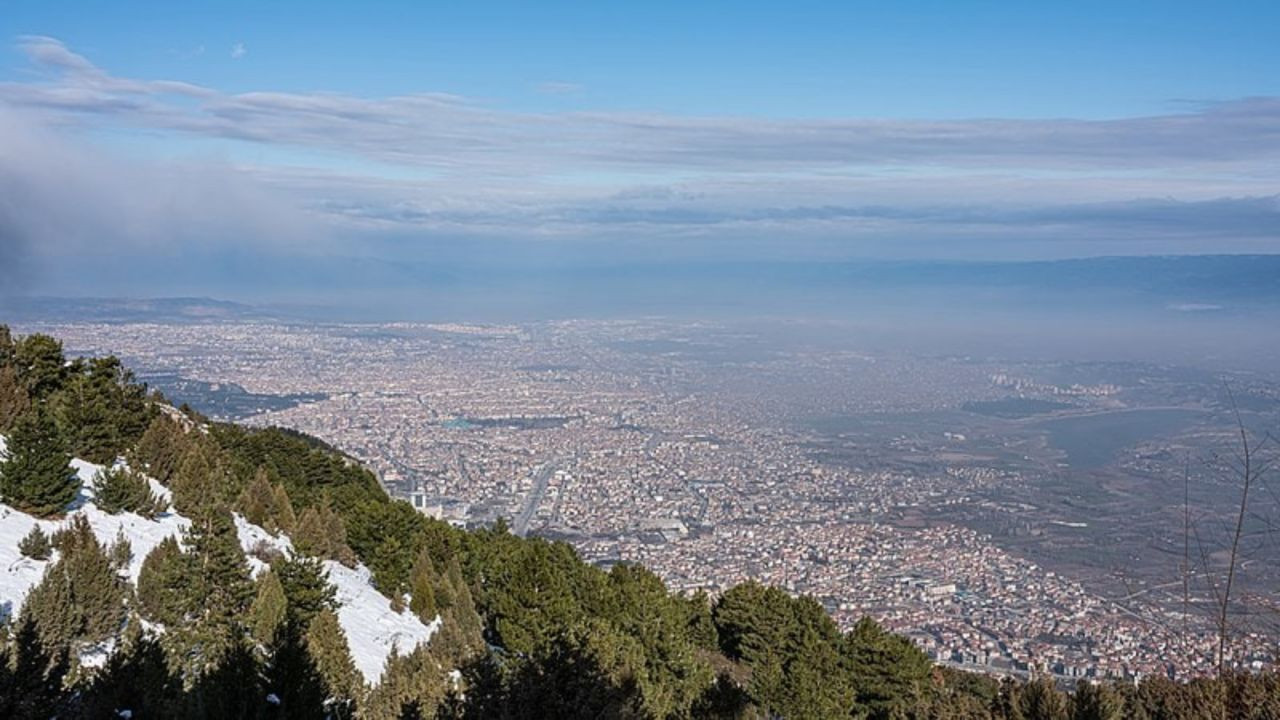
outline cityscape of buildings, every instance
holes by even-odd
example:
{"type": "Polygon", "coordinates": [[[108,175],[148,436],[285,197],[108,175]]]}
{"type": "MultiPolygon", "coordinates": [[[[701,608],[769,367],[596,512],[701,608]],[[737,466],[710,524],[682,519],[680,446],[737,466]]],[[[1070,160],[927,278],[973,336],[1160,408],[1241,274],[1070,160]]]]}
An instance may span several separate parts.
{"type": "MultiPolygon", "coordinates": [[[[64,324],[35,327],[64,339],[69,352],[118,354],[142,373],[200,380],[209,392],[242,392],[242,423],[286,426],[320,437],[371,467],[391,492],[431,515],[465,527],[507,520],[513,532],[566,540],[592,563],[642,562],[676,590],[714,594],[750,578],[817,597],[845,629],[866,615],[911,638],[938,661],[1001,673],[1047,672],[1065,678],[1198,674],[1212,666],[1217,632],[1201,602],[1192,611],[1171,601],[1183,583],[1149,584],[1123,597],[1004,547],[994,532],[947,519],[947,513],[1006,511],[1012,517],[1031,516],[1063,533],[1088,529],[1078,518],[1047,516],[1032,503],[1013,508],[1040,479],[1064,463],[1051,447],[1023,436],[1000,436],[981,422],[962,428],[935,418],[902,431],[901,416],[953,412],[965,403],[998,403],[1015,391],[1071,401],[1070,408],[1098,413],[1123,407],[1123,387],[1112,382],[1057,384],[1025,378],[994,361],[965,358],[918,358],[793,341],[774,345],[733,329],[665,326],[659,322],[563,322],[521,326],[450,325],[64,324]],[[1043,464],[1009,464],[1003,457],[1031,459],[1040,454],[1043,464]]],[[[1235,637],[1236,659],[1243,664],[1268,662],[1275,638],[1262,631],[1241,628],[1235,637]]]]}

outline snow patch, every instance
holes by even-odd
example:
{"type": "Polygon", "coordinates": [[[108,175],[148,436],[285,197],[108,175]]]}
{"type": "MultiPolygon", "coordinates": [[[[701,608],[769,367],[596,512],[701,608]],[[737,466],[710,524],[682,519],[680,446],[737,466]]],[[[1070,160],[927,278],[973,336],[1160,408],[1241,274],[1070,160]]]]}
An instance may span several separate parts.
{"type": "Polygon", "coordinates": [[[264,548],[276,551],[287,557],[293,557],[293,548],[290,539],[283,535],[277,537],[272,535],[262,527],[248,522],[240,513],[235,513],[233,517],[236,527],[238,538],[242,548],[246,554],[250,567],[252,576],[256,578],[260,573],[268,568],[268,564],[252,554],[256,549],[264,548]]]}
{"type": "MultiPolygon", "coordinates": [[[[347,639],[354,663],[369,684],[377,684],[391,652],[407,653],[430,640],[442,623],[439,617],[425,625],[411,612],[395,613],[389,601],[372,586],[370,569],[362,565],[350,569],[334,561],[324,561],[330,582],[335,586],[339,621],[347,639]]],[[[93,479],[103,466],[74,459],[72,465],[83,487],[71,507],[85,516],[99,541],[110,546],[121,532],[131,545],[132,557],[125,572],[130,582],[136,584],[144,557],[169,536],[180,538],[190,523],[188,519],[170,510],[150,520],[133,513],[107,514],[94,504],[93,479]]],[[[41,520],[0,503],[0,619],[17,616],[30,589],[38,583],[50,561],[38,561],[20,555],[18,543],[37,525],[51,535],[67,520],[41,520]]],[[[292,557],[294,551],[291,541],[286,535],[275,536],[237,514],[233,515],[239,541],[247,554],[260,544],[292,557]]],[[[109,648],[100,648],[101,652],[86,652],[81,663],[97,666],[107,659],[109,648]]],[[[255,576],[268,566],[251,555],[248,559],[255,576]]],[[[154,491],[168,499],[169,490],[148,477],[154,491]]],[[[0,457],[6,452],[5,437],[0,435],[0,457]]]]}
{"type": "Polygon", "coordinates": [[[331,583],[337,588],[338,618],[348,641],[355,665],[369,683],[376,684],[380,678],[387,659],[393,651],[407,653],[428,642],[441,625],[439,615],[430,624],[424,624],[410,611],[398,613],[391,609],[390,601],[372,586],[370,570],[362,564],[353,569],[333,561],[325,561],[331,583]]]}
{"type": "MultiPolygon", "coordinates": [[[[166,538],[180,535],[190,523],[187,519],[174,513],[164,513],[150,520],[133,513],[107,514],[92,503],[92,478],[103,466],[74,459],[72,467],[83,484],[78,497],[69,506],[85,516],[99,541],[105,545],[111,545],[121,533],[129,542],[133,553],[125,572],[130,582],[136,583],[145,556],[166,538]]],[[[39,519],[0,503],[0,617],[16,617],[30,589],[39,582],[46,566],[54,560],[40,561],[22,556],[18,549],[19,543],[36,525],[50,535],[66,524],[66,520],[51,520],[39,519]]],[[[0,435],[0,452],[4,451],[4,438],[0,435]]]]}

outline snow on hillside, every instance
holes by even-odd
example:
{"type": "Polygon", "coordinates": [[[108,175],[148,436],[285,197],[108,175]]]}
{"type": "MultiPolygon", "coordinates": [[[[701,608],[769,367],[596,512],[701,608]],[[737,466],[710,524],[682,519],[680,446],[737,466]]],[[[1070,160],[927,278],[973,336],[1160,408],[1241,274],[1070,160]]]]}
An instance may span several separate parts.
{"type": "MultiPolygon", "coordinates": [[[[387,657],[394,651],[405,653],[428,641],[439,627],[440,618],[426,625],[410,612],[396,613],[391,609],[390,601],[372,587],[369,569],[361,564],[353,569],[332,561],[325,561],[330,581],[336,588],[339,621],[346,635],[355,664],[369,684],[378,682],[387,657]]],[[[134,553],[127,569],[129,581],[136,583],[145,556],[167,537],[180,535],[191,524],[188,519],[172,511],[150,520],[132,513],[107,514],[93,503],[93,477],[103,466],[73,459],[73,467],[82,483],[80,494],[68,510],[84,513],[100,543],[111,544],[122,530],[134,553]]],[[[58,520],[41,520],[0,503],[0,618],[16,617],[30,589],[39,582],[46,566],[52,561],[38,561],[20,555],[18,544],[36,524],[50,534],[65,522],[58,520]]],[[[293,551],[292,544],[287,536],[274,537],[264,529],[235,514],[237,534],[246,553],[262,544],[290,556],[293,551]]],[[[249,561],[254,576],[267,566],[251,555],[249,561]]],[[[168,499],[170,491],[151,479],[152,490],[168,499]]],[[[5,438],[0,436],[0,457],[6,452],[5,438]]]]}
{"type": "Polygon", "coordinates": [[[330,580],[337,589],[337,599],[341,605],[338,611],[339,620],[347,636],[354,662],[368,681],[376,683],[386,659],[393,647],[403,654],[428,641],[439,627],[442,620],[438,616],[429,624],[424,624],[411,612],[397,613],[391,609],[390,601],[372,586],[368,568],[360,564],[353,570],[333,561],[325,561],[330,580]]]}

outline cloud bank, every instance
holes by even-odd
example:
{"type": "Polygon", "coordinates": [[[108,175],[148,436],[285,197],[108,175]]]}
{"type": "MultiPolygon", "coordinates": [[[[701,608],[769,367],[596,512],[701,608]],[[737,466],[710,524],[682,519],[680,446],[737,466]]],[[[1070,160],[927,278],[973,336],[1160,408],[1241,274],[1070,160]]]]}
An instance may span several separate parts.
{"type": "MultiPolygon", "coordinates": [[[[1145,253],[1280,252],[1280,97],[1258,97],[1193,105],[1159,116],[1105,119],[922,119],[729,117],[607,111],[525,112],[450,94],[426,92],[386,97],[270,90],[234,93],[176,79],[119,77],[52,37],[23,37],[17,42],[32,71],[23,80],[0,83],[0,261],[9,287],[31,271],[31,258],[93,252],[349,257],[389,262],[439,260],[476,265],[498,258],[624,262],[629,259],[1026,258],[1145,253]],[[147,155],[153,142],[179,161],[147,155]],[[213,160],[185,148],[215,148],[213,160]]],[[[576,92],[567,83],[544,83],[541,92],[576,92]]]]}

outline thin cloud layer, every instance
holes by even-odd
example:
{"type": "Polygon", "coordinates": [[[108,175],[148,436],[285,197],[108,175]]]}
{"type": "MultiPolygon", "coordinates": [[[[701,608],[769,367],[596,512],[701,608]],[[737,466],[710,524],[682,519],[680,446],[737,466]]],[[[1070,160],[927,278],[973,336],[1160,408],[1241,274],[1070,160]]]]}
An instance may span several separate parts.
{"type": "MultiPolygon", "coordinates": [[[[374,98],[335,93],[262,91],[232,93],[179,80],[116,76],[52,37],[24,37],[18,42],[35,72],[30,80],[0,83],[0,107],[42,127],[38,143],[3,136],[1,182],[37,200],[5,205],[5,252],[24,244],[51,234],[33,218],[73,199],[78,211],[59,221],[57,248],[114,227],[113,241],[136,247],[141,236],[168,247],[258,247],[275,255],[328,253],[395,260],[492,256],[494,247],[579,253],[603,261],[640,257],[758,258],[923,257],[1050,257],[1086,254],[1280,251],[1280,98],[1260,97],[1187,106],[1166,115],[1098,120],[1048,119],[896,120],[857,118],[778,119],[597,111],[523,113],[451,94],[426,93],[374,98]],[[157,134],[178,147],[190,139],[224,148],[227,161],[179,167],[154,162],[136,179],[136,162],[100,152],[87,169],[62,150],[67,134],[85,131],[157,134]]],[[[545,83],[542,92],[573,89],[563,83],[545,83]]]]}
{"type": "Polygon", "coordinates": [[[48,74],[43,82],[0,84],[0,93],[14,105],[111,119],[122,124],[240,140],[340,150],[383,162],[428,167],[538,174],[549,171],[616,169],[649,172],[779,170],[899,166],[903,164],[1050,169],[1167,169],[1238,163],[1254,165],[1280,157],[1280,98],[1253,98],[1203,105],[1192,111],[1161,116],[1104,120],[1023,120],[991,119],[931,121],[856,119],[783,120],[597,112],[546,114],[505,111],[446,94],[420,94],[380,98],[323,93],[254,92],[231,94],[182,82],[114,77],[51,37],[27,37],[19,44],[33,64],[48,74]]]}

